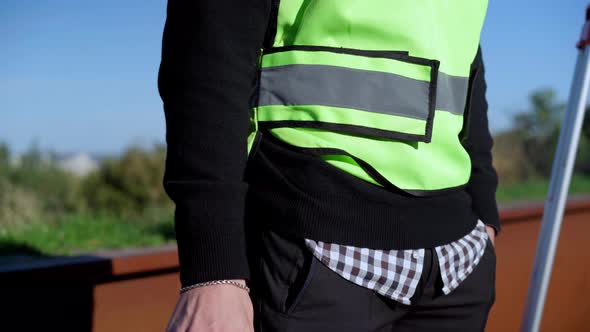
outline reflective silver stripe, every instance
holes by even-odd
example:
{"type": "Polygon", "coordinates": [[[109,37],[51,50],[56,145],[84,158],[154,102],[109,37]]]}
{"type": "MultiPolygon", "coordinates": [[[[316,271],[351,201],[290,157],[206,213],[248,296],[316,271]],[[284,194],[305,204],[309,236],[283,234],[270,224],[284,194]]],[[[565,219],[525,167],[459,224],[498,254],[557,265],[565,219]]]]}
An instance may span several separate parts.
{"type": "Polygon", "coordinates": [[[377,113],[396,115],[426,120],[428,115],[428,101],[429,83],[383,72],[361,70],[342,67],[322,65],[304,65],[297,64],[263,68],[261,74],[259,105],[318,105],[340,107],[362,110],[377,113]]]}
{"type": "MultiPolygon", "coordinates": [[[[428,119],[429,83],[394,74],[375,71],[369,71],[335,66],[294,64],[288,65],[262,68],[260,80],[260,92],[258,105],[262,106],[275,105],[318,105],[340,107],[401,116],[424,120],[428,119]]],[[[436,109],[449,111],[455,114],[462,114],[466,97],[468,78],[451,76],[438,72],[436,109]]]]}
{"type": "Polygon", "coordinates": [[[461,115],[463,114],[468,90],[469,79],[466,77],[462,77],[449,75],[442,72],[438,72],[437,87],[436,105],[435,109],[447,111],[454,114],[461,115]]]}

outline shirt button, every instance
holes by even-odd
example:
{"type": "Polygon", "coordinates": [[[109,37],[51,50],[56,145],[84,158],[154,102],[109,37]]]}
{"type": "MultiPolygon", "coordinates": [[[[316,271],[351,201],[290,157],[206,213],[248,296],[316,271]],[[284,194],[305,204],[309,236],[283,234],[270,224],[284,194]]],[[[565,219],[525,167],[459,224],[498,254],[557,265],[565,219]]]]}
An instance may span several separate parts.
{"type": "Polygon", "coordinates": [[[420,256],[419,252],[418,251],[414,251],[412,254],[412,256],[414,259],[418,259],[420,256]]]}

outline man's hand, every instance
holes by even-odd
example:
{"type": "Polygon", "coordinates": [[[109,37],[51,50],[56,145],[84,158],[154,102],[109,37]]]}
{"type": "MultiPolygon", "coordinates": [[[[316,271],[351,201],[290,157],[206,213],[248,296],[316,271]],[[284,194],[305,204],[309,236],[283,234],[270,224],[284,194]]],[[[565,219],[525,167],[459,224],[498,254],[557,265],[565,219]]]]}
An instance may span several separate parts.
{"type": "Polygon", "coordinates": [[[486,232],[487,232],[489,237],[491,241],[495,248],[495,231],[493,227],[489,226],[486,225],[486,232]]]}
{"type": "MultiPolygon", "coordinates": [[[[168,332],[191,332],[195,331],[204,332],[253,332],[253,306],[247,291],[233,285],[227,284],[212,285],[194,288],[181,294],[166,330],[168,332]]],[[[241,282],[246,282],[243,280],[235,280],[241,282]]]]}

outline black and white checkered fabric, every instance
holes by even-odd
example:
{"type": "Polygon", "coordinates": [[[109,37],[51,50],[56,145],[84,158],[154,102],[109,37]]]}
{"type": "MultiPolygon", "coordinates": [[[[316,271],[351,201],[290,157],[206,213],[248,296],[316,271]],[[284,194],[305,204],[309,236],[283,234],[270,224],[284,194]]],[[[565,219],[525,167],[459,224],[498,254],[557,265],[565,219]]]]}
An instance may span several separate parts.
{"type": "MultiPolygon", "coordinates": [[[[306,239],[306,243],[316,257],[325,265],[346,279],[404,304],[411,304],[410,299],[415,292],[423,269],[425,249],[401,250],[379,250],[334,244],[306,239]]],[[[456,288],[474,269],[484,252],[488,236],[483,222],[479,220],[476,226],[469,234],[458,240],[435,248],[439,263],[443,285],[443,291],[446,295],[456,288]]]]}

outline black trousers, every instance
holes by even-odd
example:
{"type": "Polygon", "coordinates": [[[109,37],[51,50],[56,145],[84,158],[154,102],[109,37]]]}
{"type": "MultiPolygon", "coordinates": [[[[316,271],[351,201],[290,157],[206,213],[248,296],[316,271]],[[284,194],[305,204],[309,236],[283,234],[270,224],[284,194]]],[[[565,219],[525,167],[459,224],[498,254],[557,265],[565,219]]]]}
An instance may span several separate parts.
{"type": "Polygon", "coordinates": [[[426,249],[424,269],[411,305],[405,305],[385,297],[373,291],[355,284],[343,278],[325,266],[306,247],[303,239],[279,234],[269,230],[258,231],[252,243],[249,257],[252,271],[251,288],[251,297],[254,304],[255,328],[258,332],[279,331],[303,331],[307,332],[322,331],[354,332],[401,331],[483,331],[490,310],[495,300],[495,279],[496,259],[493,247],[489,239],[483,257],[468,278],[461,283],[459,287],[446,296],[442,292],[442,283],[435,249],[426,249]]]}

